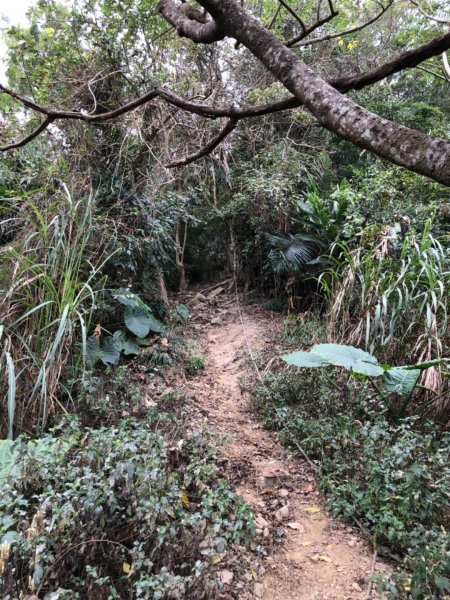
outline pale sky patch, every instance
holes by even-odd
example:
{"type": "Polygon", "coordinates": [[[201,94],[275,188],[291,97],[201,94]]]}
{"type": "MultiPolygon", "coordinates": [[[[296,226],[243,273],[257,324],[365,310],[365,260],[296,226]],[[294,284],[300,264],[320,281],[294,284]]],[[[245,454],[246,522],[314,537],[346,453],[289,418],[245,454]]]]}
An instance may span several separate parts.
{"type": "MultiPolygon", "coordinates": [[[[0,31],[11,25],[27,25],[26,13],[29,8],[36,3],[36,0],[0,0],[0,31]]],[[[6,56],[6,49],[1,38],[1,32],[0,35],[0,81],[6,84],[5,67],[4,60],[6,56]]]]}

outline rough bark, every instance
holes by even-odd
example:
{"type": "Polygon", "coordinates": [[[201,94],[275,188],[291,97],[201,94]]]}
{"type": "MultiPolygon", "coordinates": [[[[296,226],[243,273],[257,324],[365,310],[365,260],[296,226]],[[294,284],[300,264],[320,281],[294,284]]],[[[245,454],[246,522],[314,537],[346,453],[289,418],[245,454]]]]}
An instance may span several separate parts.
{"type": "MultiPolygon", "coordinates": [[[[216,22],[220,30],[243,45],[303,104],[309,109],[321,125],[358,146],[368,150],[382,158],[450,186],[450,142],[439,138],[435,138],[383,118],[358,105],[335,89],[320,77],[302,61],[288,48],[280,42],[252,16],[233,0],[197,0],[200,5],[207,10],[216,22]]],[[[175,6],[171,0],[162,0],[161,5],[169,4],[175,6]]]]}
{"type": "Polygon", "coordinates": [[[171,2],[159,2],[158,9],[167,21],[174,26],[178,34],[182,37],[187,37],[197,43],[209,44],[223,39],[225,35],[220,29],[215,21],[209,21],[205,23],[194,19],[190,18],[182,6],[178,6],[171,2]]]}

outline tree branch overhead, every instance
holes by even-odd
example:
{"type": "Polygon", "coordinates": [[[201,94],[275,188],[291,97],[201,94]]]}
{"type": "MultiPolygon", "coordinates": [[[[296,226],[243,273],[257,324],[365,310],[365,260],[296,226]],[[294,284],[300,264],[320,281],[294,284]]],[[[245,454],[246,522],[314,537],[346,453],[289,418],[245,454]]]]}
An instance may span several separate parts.
{"type": "Polygon", "coordinates": [[[183,98],[163,87],[154,88],[147,93],[115,109],[99,114],[91,114],[81,111],[54,109],[42,106],[10,89],[0,85],[0,93],[7,94],[27,108],[44,116],[43,122],[32,132],[21,140],[0,147],[1,152],[26,145],[57,120],[76,120],[94,123],[104,122],[116,118],[158,98],[183,110],[211,119],[227,117],[228,121],[221,131],[200,150],[189,156],[174,160],[166,166],[180,166],[201,158],[217,147],[236,126],[240,120],[292,109],[302,106],[306,107],[322,126],[360,147],[368,150],[382,158],[429,177],[446,185],[450,185],[450,144],[448,140],[436,138],[385,119],[358,105],[344,94],[351,90],[360,90],[406,69],[416,67],[425,60],[446,52],[450,47],[450,33],[436,38],[414,50],[410,50],[375,68],[359,74],[325,80],[300,59],[288,46],[307,45],[357,31],[374,22],[392,5],[392,0],[382,5],[379,13],[361,26],[338,33],[303,41],[310,33],[337,14],[332,1],[328,2],[329,14],[322,18],[318,9],[315,24],[307,26],[298,13],[284,0],[280,3],[300,25],[301,35],[285,43],[278,40],[235,0],[197,0],[204,12],[186,3],[178,4],[172,0],[160,0],[158,10],[163,18],[175,28],[179,35],[199,44],[212,44],[229,36],[248,49],[292,95],[280,101],[244,108],[200,104],[183,98]]]}

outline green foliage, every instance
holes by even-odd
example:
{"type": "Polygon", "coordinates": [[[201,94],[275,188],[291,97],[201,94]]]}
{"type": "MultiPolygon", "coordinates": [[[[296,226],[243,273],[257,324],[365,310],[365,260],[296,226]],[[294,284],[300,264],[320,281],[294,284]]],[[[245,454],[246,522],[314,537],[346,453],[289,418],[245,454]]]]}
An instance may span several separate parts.
{"type": "Polygon", "coordinates": [[[136,295],[127,290],[114,290],[112,293],[113,298],[125,306],[124,322],[128,329],[139,338],[145,338],[151,330],[154,333],[162,333],[165,327],[153,316],[149,307],[136,295]]]}
{"type": "Polygon", "coordinates": [[[125,306],[123,318],[125,326],[139,339],[137,340],[130,338],[121,330],[115,331],[113,335],[101,336],[101,331],[97,331],[87,339],[87,359],[89,364],[92,368],[99,360],[106,365],[115,365],[119,360],[122,353],[126,356],[140,354],[138,342],[143,340],[150,332],[161,334],[164,330],[164,325],[154,317],[149,307],[135,294],[126,289],[111,290],[111,297],[121,305],[125,306]]]}
{"type": "Polygon", "coordinates": [[[299,234],[288,236],[283,236],[268,234],[267,240],[271,248],[268,257],[268,261],[272,269],[276,274],[287,273],[293,273],[303,270],[317,255],[317,246],[314,239],[299,234]]]}
{"type": "Polygon", "coordinates": [[[10,438],[13,424],[22,427],[45,426],[49,418],[60,410],[59,396],[61,392],[63,371],[70,366],[83,372],[87,351],[87,333],[97,299],[105,283],[101,270],[112,255],[108,250],[109,243],[103,237],[100,229],[96,243],[96,256],[89,260],[94,208],[94,196],[75,201],[66,188],[64,197],[58,196],[58,206],[53,205],[42,210],[30,200],[26,200],[23,208],[25,212],[23,234],[6,246],[0,247],[0,318],[3,324],[0,330],[0,368],[2,372],[0,386],[3,391],[7,389],[7,406],[0,404],[0,414],[3,430],[8,417],[10,438]]]}
{"type": "Polygon", "coordinates": [[[166,439],[154,425],[166,423],[169,430],[175,429],[167,415],[151,412],[145,420],[126,419],[115,426],[95,430],[82,428],[76,421],[65,423],[64,445],[55,446],[55,438],[48,434],[39,441],[39,452],[34,442],[20,437],[15,444],[16,464],[20,466],[20,478],[13,474],[3,483],[0,504],[0,544],[8,545],[9,557],[3,566],[0,587],[4,599],[45,589],[47,594],[69,594],[71,598],[95,597],[101,592],[113,598],[127,597],[131,592],[134,598],[201,597],[215,588],[212,565],[213,558],[224,554],[229,543],[244,543],[254,531],[251,511],[217,476],[217,450],[206,431],[198,431],[174,440],[166,439]]]}
{"type": "MultiPolygon", "coordinates": [[[[391,415],[398,419],[404,418],[419,378],[423,371],[445,362],[445,359],[439,359],[407,366],[397,367],[391,367],[387,365],[379,365],[377,359],[372,355],[358,348],[339,344],[319,344],[312,347],[309,352],[299,351],[282,356],[283,360],[290,365],[307,368],[327,367],[331,366],[342,367],[357,376],[370,377],[382,377],[383,388],[374,387],[382,400],[384,400],[390,411],[391,415]],[[389,401],[387,395],[391,393],[405,397],[397,413],[393,405],[389,401]]],[[[429,402],[416,409],[417,414],[429,406],[429,402]]]]}
{"type": "Polygon", "coordinates": [[[175,309],[177,314],[180,318],[183,323],[186,323],[190,315],[189,309],[183,304],[176,304],[175,309]]]}
{"type": "Polygon", "coordinates": [[[195,355],[190,357],[189,358],[187,368],[188,373],[192,375],[196,375],[197,374],[204,369],[205,365],[205,358],[202,356],[195,355]]]}
{"type": "Polygon", "coordinates": [[[145,393],[145,389],[136,383],[135,375],[128,365],[117,365],[100,372],[88,372],[82,380],[76,379],[67,381],[74,403],[74,411],[83,426],[100,427],[108,425],[115,425],[123,419],[124,415],[131,415],[145,417],[149,395],[145,393]]]}
{"type": "Polygon", "coordinates": [[[446,587],[450,576],[450,538],[449,533],[450,435],[439,432],[431,422],[419,424],[416,418],[409,418],[396,425],[391,424],[381,410],[375,393],[360,385],[346,386],[340,391],[341,381],[332,374],[328,379],[325,371],[305,370],[297,375],[268,375],[263,383],[258,386],[254,397],[257,408],[269,426],[279,431],[283,441],[295,450],[298,443],[318,467],[320,485],[326,496],[333,516],[345,519],[357,517],[369,531],[375,546],[388,546],[398,565],[392,577],[385,575],[378,578],[380,590],[384,589],[390,598],[437,598],[446,587]]]}
{"type": "Polygon", "coordinates": [[[269,264],[275,273],[297,273],[305,270],[308,265],[320,263],[319,256],[323,254],[329,254],[337,241],[345,239],[345,229],[347,214],[352,196],[347,184],[344,180],[327,200],[323,198],[317,186],[310,180],[309,185],[310,189],[305,195],[305,201],[297,201],[292,218],[293,226],[300,231],[286,236],[268,234],[267,239],[271,248],[268,257],[269,264]]]}
{"type": "Polygon", "coordinates": [[[376,358],[366,352],[354,347],[336,344],[321,344],[313,346],[309,352],[298,351],[282,357],[283,360],[289,364],[300,367],[324,367],[332,365],[342,367],[354,373],[371,377],[383,375],[384,369],[378,366],[376,358]]]}

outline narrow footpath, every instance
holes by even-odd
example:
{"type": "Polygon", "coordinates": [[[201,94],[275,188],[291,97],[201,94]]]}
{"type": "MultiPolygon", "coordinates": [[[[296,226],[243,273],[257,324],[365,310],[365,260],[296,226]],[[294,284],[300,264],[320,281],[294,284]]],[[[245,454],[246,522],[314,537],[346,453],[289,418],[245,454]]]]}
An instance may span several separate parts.
{"type": "MultiPolygon", "coordinates": [[[[230,289],[217,288],[203,294],[192,292],[186,300],[192,313],[192,326],[199,350],[207,359],[204,374],[189,383],[190,394],[203,421],[213,430],[227,439],[223,450],[225,474],[237,491],[253,508],[256,518],[258,536],[255,543],[264,548],[255,568],[248,573],[234,575],[244,563],[237,560],[222,573],[225,597],[242,599],[259,598],[266,600],[360,600],[368,598],[369,578],[373,571],[385,570],[385,566],[373,560],[372,551],[358,528],[339,523],[330,517],[316,483],[314,474],[306,461],[284,449],[275,434],[262,427],[252,409],[249,396],[240,392],[240,380],[253,369],[251,356],[257,359],[263,349],[274,349],[276,332],[281,327],[281,317],[253,305],[241,306],[230,289]]],[[[371,598],[378,597],[372,590],[371,598]]]]}

